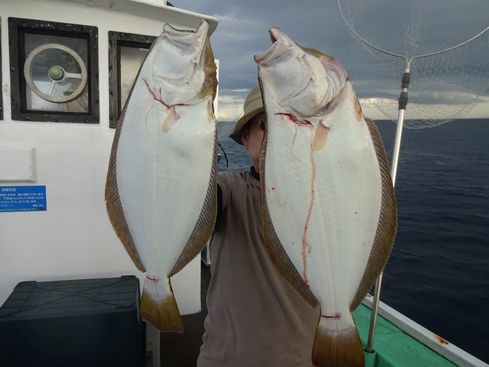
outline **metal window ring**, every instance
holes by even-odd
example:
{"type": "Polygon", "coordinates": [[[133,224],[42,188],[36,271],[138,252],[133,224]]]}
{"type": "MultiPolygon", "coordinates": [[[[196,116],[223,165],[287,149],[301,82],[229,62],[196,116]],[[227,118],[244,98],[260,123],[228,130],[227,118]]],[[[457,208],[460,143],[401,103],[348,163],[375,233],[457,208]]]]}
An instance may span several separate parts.
{"type": "Polygon", "coordinates": [[[76,98],[82,93],[86,86],[87,82],[87,69],[83,60],[77,52],[70,48],[64,45],[56,43],[48,43],[33,49],[25,60],[24,69],[24,76],[27,84],[36,95],[50,102],[61,103],[67,102],[76,98]],[[67,95],[59,96],[52,96],[41,91],[32,80],[32,70],[31,66],[34,59],[37,56],[42,52],[50,49],[55,49],[63,51],[72,56],[79,65],[81,70],[81,74],[68,73],[60,66],[54,65],[49,69],[48,74],[53,83],[53,88],[59,82],[68,78],[73,78],[80,79],[80,83],[76,89],[67,95]]]}

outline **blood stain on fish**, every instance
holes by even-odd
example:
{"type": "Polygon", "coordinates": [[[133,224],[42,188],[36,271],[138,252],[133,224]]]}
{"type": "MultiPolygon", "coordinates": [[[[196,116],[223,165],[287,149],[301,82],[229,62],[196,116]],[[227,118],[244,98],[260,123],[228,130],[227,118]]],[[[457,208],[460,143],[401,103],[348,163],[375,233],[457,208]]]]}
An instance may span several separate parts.
{"type": "Polygon", "coordinates": [[[312,208],[314,203],[315,193],[314,186],[315,188],[316,170],[315,163],[313,154],[313,150],[311,149],[310,157],[311,161],[311,196],[307,215],[306,220],[304,226],[304,230],[302,240],[302,249],[303,271],[303,278],[306,285],[310,287],[307,274],[307,259],[308,255],[311,251],[311,248],[307,240],[307,232],[309,224],[312,214],[312,208]]]}
{"type": "Polygon", "coordinates": [[[156,282],[160,280],[160,278],[158,276],[147,274],[146,277],[149,280],[154,281],[156,282]]]}
{"type": "Polygon", "coordinates": [[[328,133],[330,128],[323,125],[322,121],[320,121],[315,131],[313,140],[312,145],[312,150],[317,151],[322,149],[325,147],[328,133]]]}
{"type": "Polygon", "coordinates": [[[335,320],[340,320],[341,318],[341,314],[339,313],[333,313],[335,314],[327,315],[321,315],[322,318],[330,319],[335,320]]]}
{"type": "Polygon", "coordinates": [[[301,120],[299,119],[294,115],[290,113],[275,113],[275,115],[279,116],[283,116],[288,118],[289,120],[298,125],[301,126],[313,127],[312,123],[307,120],[301,120]]]}
{"type": "Polygon", "coordinates": [[[167,133],[171,128],[179,119],[180,117],[176,111],[175,107],[171,106],[168,110],[168,114],[164,121],[163,122],[161,128],[163,132],[167,133]]]}
{"type": "Polygon", "coordinates": [[[143,79],[144,82],[147,88],[148,92],[152,95],[154,100],[160,103],[168,109],[171,106],[169,106],[160,98],[159,98],[151,88],[149,84],[146,79],[143,79]]]}

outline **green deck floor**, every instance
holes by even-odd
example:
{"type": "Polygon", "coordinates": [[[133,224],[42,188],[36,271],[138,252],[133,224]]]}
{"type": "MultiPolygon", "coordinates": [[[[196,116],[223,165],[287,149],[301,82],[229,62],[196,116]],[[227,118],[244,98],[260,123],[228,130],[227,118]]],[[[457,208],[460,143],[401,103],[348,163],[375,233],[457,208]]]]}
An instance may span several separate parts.
{"type": "MultiPolygon", "coordinates": [[[[417,367],[432,366],[436,367],[440,366],[457,366],[432,350],[425,346],[379,315],[377,318],[374,345],[375,353],[365,353],[366,367],[417,367]]],[[[371,312],[369,308],[362,304],[354,313],[354,317],[363,345],[367,345],[368,332],[371,312]]]]}

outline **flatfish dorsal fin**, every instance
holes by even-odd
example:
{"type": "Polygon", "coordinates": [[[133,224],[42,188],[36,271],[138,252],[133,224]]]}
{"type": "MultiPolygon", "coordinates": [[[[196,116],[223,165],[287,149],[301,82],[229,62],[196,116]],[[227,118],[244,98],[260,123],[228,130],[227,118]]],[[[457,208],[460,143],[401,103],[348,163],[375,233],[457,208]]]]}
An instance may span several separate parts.
{"type": "Polygon", "coordinates": [[[123,113],[118,124],[114,137],[110,158],[105,190],[105,197],[106,207],[110,221],[116,233],[133,262],[139,271],[144,272],[145,270],[134,243],[134,241],[129,230],[122,206],[119,194],[117,182],[117,166],[116,162],[117,156],[117,150],[125,113],[123,113]]]}
{"type": "Polygon", "coordinates": [[[367,265],[360,284],[350,307],[352,311],[357,308],[373,285],[376,279],[384,267],[391,252],[397,228],[397,208],[394,189],[390,173],[385,151],[380,134],[376,126],[372,120],[365,119],[368,126],[377,157],[381,176],[382,186],[382,192],[381,207],[377,229],[374,241],[367,265]]]}

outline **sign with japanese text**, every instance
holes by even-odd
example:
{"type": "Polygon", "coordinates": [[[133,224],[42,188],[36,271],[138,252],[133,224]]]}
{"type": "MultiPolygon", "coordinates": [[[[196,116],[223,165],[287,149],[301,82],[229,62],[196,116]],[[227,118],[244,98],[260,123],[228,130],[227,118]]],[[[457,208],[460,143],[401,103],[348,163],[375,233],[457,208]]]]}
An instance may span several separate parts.
{"type": "Polygon", "coordinates": [[[0,212],[11,212],[34,211],[47,211],[46,190],[46,186],[0,186],[0,212]]]}

